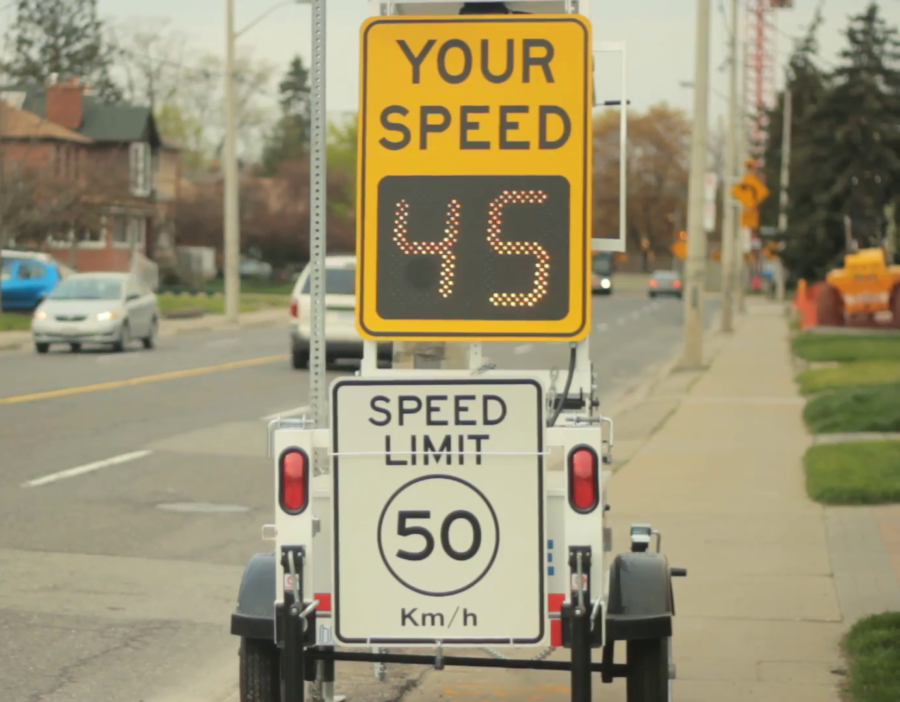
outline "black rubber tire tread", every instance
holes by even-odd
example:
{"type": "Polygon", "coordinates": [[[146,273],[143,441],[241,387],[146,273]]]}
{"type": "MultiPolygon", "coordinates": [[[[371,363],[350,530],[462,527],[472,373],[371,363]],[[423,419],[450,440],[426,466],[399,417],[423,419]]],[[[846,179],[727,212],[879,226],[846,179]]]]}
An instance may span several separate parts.
{"type": "Polygon", "coordinates": [[[891,326],[900,329],[900,284],[896,284],[891,291],[889,299],[889,308],[892,314],[891,326]]]}
{"type": "Polygon", "coordinates": [[[668,640],[664,638],[627,641],[627,702],[668,702],[668,674],[669,670],[668,651],[668,640]]]}
{"type": "Polygon", "coordinates": [[[242,638],[239,655],[240,659],[239,681],[240,687],[240,702],[281,702],[281,669],[280,650],[273,642],[265,640],[242,638]]]}
{"type": "Polygon", "coordinates": [[[82,350],[82,345],[79,343],[74,343],[70,344],[70,349],[72,353],[80,353],[82,350]]]}
{"type": "Polygon", "coordinates": [[[309,364],[309,357],[307,353],[294,351],[292,354],[292,358],[291,362],[293,368],[299,370],[308,368],[309,364]]]}
{"type": "Polygon", "coordinates": [[[821,290],[816,301],[817,321],[817,325],[822,326],[845,326],[844,304],[842,296],[839,290],[830,285],[825,285],[821,290]]]}
{"type": "Polygon", "coordinates": [[[149,336],[141,339],[144,348],[148,350],[155,348],[155,337],[158,332],[158,320],[154,318],[149,336]]]}
{"type": "Polygon", "coordinates": [[[36,352],[39,354],[44,354],[48,353],[51,344],[45,343],[36,343],[35,346],[36,352]]]}

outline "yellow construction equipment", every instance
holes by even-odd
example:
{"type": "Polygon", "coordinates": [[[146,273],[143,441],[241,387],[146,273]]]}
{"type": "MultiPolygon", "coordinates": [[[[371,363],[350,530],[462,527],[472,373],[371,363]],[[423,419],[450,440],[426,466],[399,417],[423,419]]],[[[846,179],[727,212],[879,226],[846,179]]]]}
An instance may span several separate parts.
{"type": "Polygon", "coordinates": [[[826,277],[825,284],[817,296],[817,324],[828,326],[843,326],[850,317],[864,316],[872,319],[876,313],[886,311],[892,312],[891,325],[900,329],[900,265],[889,265],[886,251],[881,248],[869,248],[845,255],[843,267],[829,272],[826,277]]]}

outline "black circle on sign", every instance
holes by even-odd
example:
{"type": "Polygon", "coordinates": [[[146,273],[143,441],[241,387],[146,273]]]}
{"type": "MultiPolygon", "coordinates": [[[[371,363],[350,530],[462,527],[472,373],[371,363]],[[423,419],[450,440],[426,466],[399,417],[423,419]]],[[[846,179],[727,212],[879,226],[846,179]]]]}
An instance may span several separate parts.
{"type": "Polygon", "coordinates": [[[447,555],[458,561],[464,561],[470,559],[477,553],[480,548],[482,540],[482,536],[480,524],[475,516],[470,512],[466,510],[457,510],[450,513],[443,522],[441,530],[441,540],[442,546],[447,555]],[[450,529],[455,521],[460,519],[467,521],[470,525],[473,531],[472,542],[469,548],[462,552],[455,550],[450,542],[449,535],[450,529]]]}
{"type": "MultiPolygon", "coordinates": [[[[500,537],[499,523],[495,510],[482,491],[467,481],[451,475],[439,474],[418,477],[400,486],[391,496],[385,505],[379,518],[377,529],[379,550],[383,563],[394,578],[405,587],[419,594],[435,597],[445,597],[461,593],[473,587],[484,578],[493,566],[499,549],[500,537]],[[395,498],[407,488],[417,483],[433,479],[450,480],[464,485],[472,490],[482,499],[489,510],[494,523],[496,538],[495,546],[489,561],[481,573],[470,583],[454,590],[442,592],[432,592],[413,586],[402,579],[392,567],[386,556],[381,534],[384,521],[389,508],[395,498]]],[[[449,546],[449,532],[448,534],[447,546],[449,546]]],[[[446,520],[448,524],[451,520],[446,520]]]]}

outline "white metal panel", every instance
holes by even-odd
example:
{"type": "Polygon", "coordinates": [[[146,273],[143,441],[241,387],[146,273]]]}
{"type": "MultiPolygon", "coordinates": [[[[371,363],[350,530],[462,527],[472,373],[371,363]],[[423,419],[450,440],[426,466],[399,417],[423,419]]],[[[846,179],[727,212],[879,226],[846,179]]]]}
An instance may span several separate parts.
{"type": "MultiPolygon", "coordinates": [[[[617,53],[621,55],[621,80],[620,93],[618,97],[620,113],[620,157],[619,190],[619,230],[617,238],[592,238],[592,250],[597,251],[626,252],[627,188],[627,107],[628,103],[627,82],[626,47],[624,42],[599,42],[594,45],[594,53],[617,53]]],[[[609,100],[616,100],[613,98],[607,98],[604,91],[603,98],[609,100]]],[[[594,97],[596,102],[600,97],[594,97]]]]}
{"type": "Polygon", "coordinates": [[[408,381],[338,379],[332,387],[332,437],[335,554],[334,575],[335,638],[343,644],[468,645],[475,643],[530,646],[543,644],[547,637],[545,461],[543,395],[538,382],[521,377],[508,380],[408,381]]]}

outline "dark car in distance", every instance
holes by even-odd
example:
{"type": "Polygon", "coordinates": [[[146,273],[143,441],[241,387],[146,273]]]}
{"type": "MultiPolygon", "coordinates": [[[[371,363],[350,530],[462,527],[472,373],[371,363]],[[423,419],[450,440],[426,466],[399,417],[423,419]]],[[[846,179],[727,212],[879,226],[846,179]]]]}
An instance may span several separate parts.
{"type": "Polygon", "coordinates": [[[652,273],[649,282],[648,294],[650,298],[655,298],[658,296],[670,296],[682,298],[683,290],[682,292],[683,285],[679,275],[676,271],[657,270],[652,273]]]}

